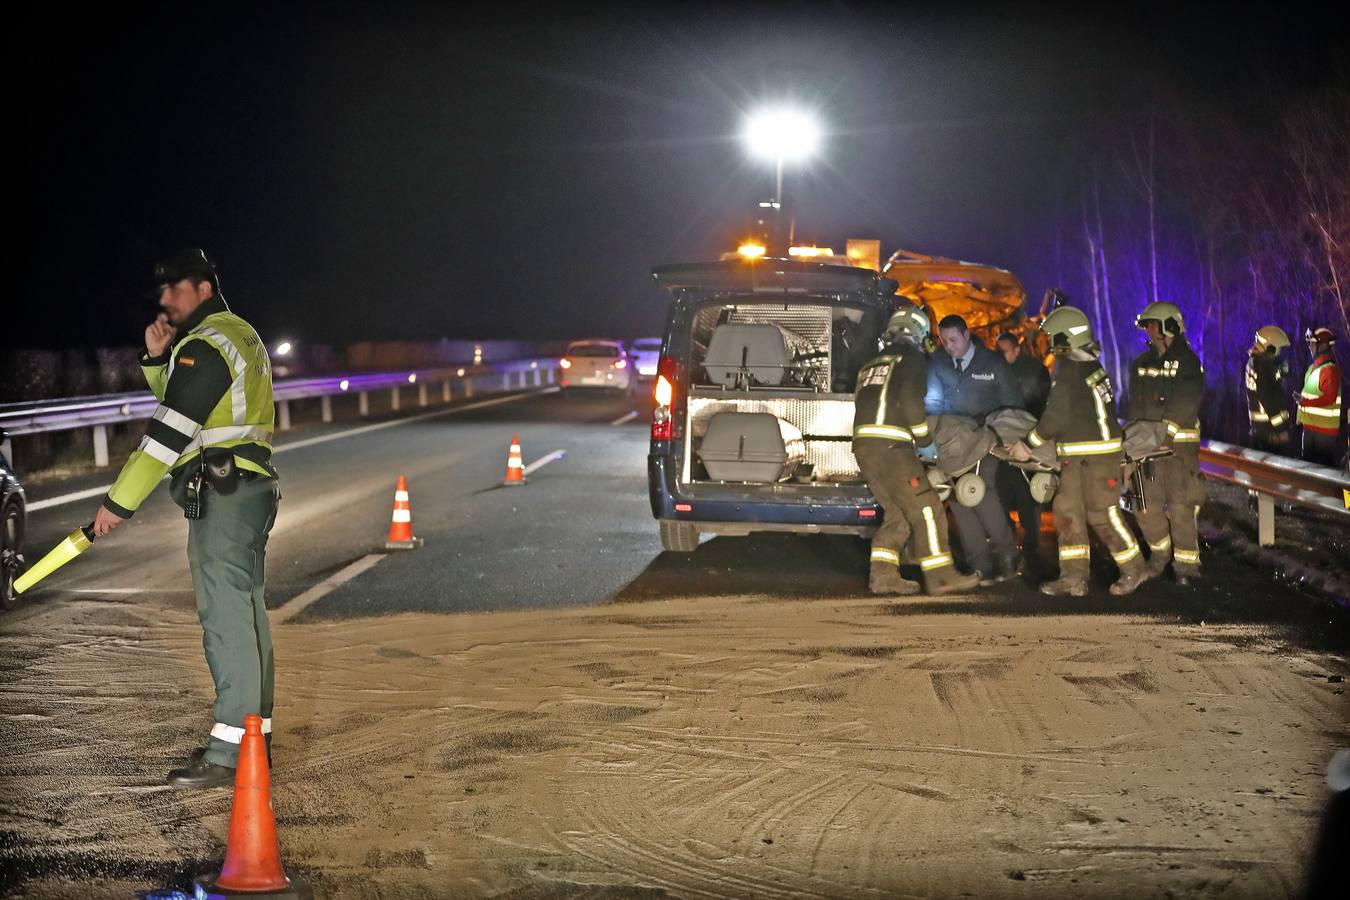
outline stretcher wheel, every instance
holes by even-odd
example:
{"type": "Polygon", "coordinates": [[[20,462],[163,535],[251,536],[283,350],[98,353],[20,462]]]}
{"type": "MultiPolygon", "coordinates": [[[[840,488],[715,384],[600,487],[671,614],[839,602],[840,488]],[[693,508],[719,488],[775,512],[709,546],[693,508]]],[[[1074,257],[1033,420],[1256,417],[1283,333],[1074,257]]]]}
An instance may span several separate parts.
{"type": "Polygon", "coordinates": [[[952,486],[946,474],[936,467],[929,467],[925,473],[930,484],[937,493],[941,501],[944,502],[950,497],[952,490],[952,486]]]}
{"type": "Polygon", "coordinates": [[[963,506],[970,508],[978,506],[985,496],[985,484],[983,480],[978,474],[973,472],[963,475],[957,479],[955,487],[956,500],[963,506]]]}
{"type": "Polygon", "coordinates": [[[1058,490],[1059,478],[1052,472],[1041,472],[1033,475],[1029,481],[1030,494],[1038,504],[1044,504],[1050,501],[1058,490]]]}

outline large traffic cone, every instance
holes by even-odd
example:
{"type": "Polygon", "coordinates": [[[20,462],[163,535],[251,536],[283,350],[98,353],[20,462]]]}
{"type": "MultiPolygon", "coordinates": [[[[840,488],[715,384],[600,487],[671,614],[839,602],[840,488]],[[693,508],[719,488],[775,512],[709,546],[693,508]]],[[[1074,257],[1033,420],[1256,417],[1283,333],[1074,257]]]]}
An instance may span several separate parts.
{"type": "Polygon", "coordinates": [[[397,483],[390,530],[385,545],[385,549],[412,549],[422,546],[423,541],[413,536],[411,521],[410,499],[404,476],[400,475],[397,483]]]}
{"type": "Polygon", "coordinates": [[[502,483],[504,486],[523,485],[528,481],[525,476],[520,442],[518,434],[513,436],[508,458],[506,473],[502,483]]]}
{"type": "Polygon", "coordinates": [[[245,715],[244,734],[240,746],[228,838],[223,866],[217,875],[200,877],[194,881],[198,897],[221,897],[244,896],[278,898],[298,898],[310,896],[307,886],[292,882],[283,871],[270,792],[270,781],[265,740],[260,715],[245,715]]]}

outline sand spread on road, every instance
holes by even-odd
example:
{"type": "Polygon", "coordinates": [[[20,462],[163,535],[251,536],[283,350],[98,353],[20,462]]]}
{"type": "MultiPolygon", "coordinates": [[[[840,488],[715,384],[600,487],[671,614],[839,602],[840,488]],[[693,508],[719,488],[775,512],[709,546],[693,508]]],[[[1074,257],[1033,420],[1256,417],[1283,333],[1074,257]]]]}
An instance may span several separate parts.
{"type": "MultiPolygon", "coordinates": [[[[1131,892],[1266,897],[1295,893],[1325,794],[1322,772],[1331,752],[1349,742],[1344,687],[1327,676],[1346,671],[1345,658],[1280,648],[1257,628],[1181,625],[1106,613],[1053,616],[975,616],[965,600],[833,600],[699,599],[516,613],[389,617],[279,626],[274,794],[285,864],[308,877],[322,896],[698,897],[1119,896],[1131,892]]],[[[228,820],[228,791],[175,792],[160,781],[210,727],[210,685],[192,612],[109,598],[54,603],[8,623],[0,637],[0,886],[27,896],[63,896],[79,881],[86,896],[114,896],[179,882],[220,862],[228,820]]]]}

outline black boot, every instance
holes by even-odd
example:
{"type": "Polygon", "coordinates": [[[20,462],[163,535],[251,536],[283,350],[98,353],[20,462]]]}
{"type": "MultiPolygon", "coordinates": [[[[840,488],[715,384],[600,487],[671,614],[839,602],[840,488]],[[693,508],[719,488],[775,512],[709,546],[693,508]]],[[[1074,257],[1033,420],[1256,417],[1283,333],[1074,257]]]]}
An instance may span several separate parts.
{"type": "MultiPolygon", "coordinates": [[[[190,751],[188,759],[190,764],[194,763],[202,759],[207,751],[207,746],[199,746],[190,751]]],[[[264,735],[269,771],[272,767],[272,758],[271,751],[272,735],[270,732],[264,735]]]]}
{"type": "Polygon", "coordinates": [[[205,788],[230,785],[234,783],[236,772],[235,768],[214,764],[202,758],[194,758],[186,767],[171,770],[167,776],[167,783],[174,787],[189,788],[205,788]]]}
{"type": "Polygon", "coordinates": [[[1014,579],[1022,573],[1022,561],[1019,553],[1015,551],[999,552],[994,555],[994,571],[997,581],[1004,581],[1014,579]]]}
{"type": "Polygon", "coordinates": [[[897,567],[883,562],[878,562],[871,565],[869,575],[869,589],[873,594],[892,595],[910,595],[917,594],[921,586],[916,582],[906,579],[901,576],[897,567]]]}

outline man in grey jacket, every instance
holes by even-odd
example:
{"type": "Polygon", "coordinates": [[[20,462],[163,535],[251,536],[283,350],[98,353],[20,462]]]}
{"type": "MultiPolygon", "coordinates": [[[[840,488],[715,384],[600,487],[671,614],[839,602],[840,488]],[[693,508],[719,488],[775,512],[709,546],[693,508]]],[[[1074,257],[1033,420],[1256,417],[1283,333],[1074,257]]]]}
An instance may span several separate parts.
{"type": "MultiPolygon", "coordinates": [[[[1018,381],[1004,358],[973,338],[964,318],[950,314],[939,322],[939,333],[946,355],[935,354],[929,359],[928,391],[925,401],[926,412],[931,415],[959,415],[972,417],[982,422],[987,415],[1001,408],[1026,408],[1018,381]]],[[[949,506],[967,566],[980,575],[982,585],[1017,576],[1021,568],[1007,512],[996,490],[998,470],[1004,464],[990,454],[977,467],[986,488],[983,501],[972,509],[953,502],[949,506]]]]}

